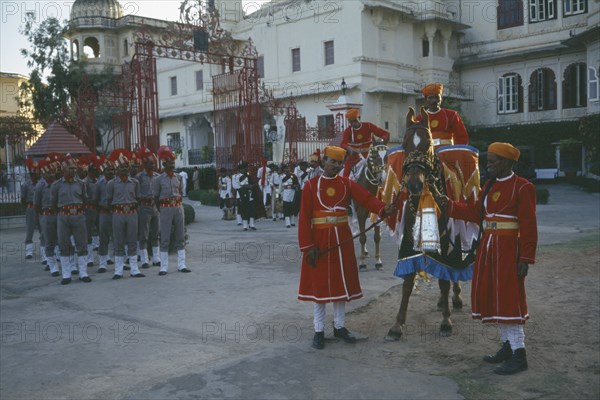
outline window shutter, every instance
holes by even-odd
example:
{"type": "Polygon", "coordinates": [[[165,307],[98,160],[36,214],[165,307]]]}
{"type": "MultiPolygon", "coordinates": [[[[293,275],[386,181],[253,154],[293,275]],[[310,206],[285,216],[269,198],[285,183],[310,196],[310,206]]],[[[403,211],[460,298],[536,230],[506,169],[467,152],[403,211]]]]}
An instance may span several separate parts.
{"type": "Polygon", "coordinates": [[[538,109],[538,105],[537,98],[538,89],[537,84],[538,79],[537,74],[537,70],[532,73],[532,74],[530,78],[529,91],[529,110],[530,112],[539,110],[538,109]]]}
{"type": "Polygon", "coordinates": [[[498,99],[497,103],[498,113],[500,114],[504,113],[504,105],[503,92],[504,78],[500,76],[498,83],[498,99]]]}

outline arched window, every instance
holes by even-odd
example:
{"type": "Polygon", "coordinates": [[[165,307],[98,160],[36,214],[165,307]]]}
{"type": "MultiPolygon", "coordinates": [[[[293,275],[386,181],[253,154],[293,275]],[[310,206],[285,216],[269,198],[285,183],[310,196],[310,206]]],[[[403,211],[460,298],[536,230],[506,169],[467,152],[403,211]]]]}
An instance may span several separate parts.
{"type": "Polygon", "coordinates": [[[557,85],[554,72],[549,68],[541,68],[534,71],[531,75],[529,85],[529,112],[547,110],[553,110],[557,108],[557,85]]]}
{"type": "Polygon", "coordinates": [[[520,75],[516,73],[508,73],[499,78],[498,91],[498,99],[497,108],[498,114],[518,113],[523,111],[523,96],[522,79],[520,75]]]}
{"type": "Polygon", "coordinates": [[[575,63],[568,66],[565,70],[563,76],[563,108],[570,108],[583,107],[587,106],[587,81],[586,77],[587,69],[585,63],[575,63]]]}
{"type": "Polygon", "coordinates": [[[100,56],[100,48],[99,43],[97,38],[93,37],[87,37],[84,42],[84,54],[89,58],[99,58],[100,56]]]}

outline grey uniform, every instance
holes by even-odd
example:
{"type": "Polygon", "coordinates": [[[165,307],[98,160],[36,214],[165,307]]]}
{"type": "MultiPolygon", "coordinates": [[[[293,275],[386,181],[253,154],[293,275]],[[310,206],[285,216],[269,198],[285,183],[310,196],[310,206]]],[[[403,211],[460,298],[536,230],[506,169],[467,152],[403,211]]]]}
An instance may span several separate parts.
{"type": "MultiPolygon", "coordinates": [[[[35,228],[39,228],[39,224],[38,215],[34,207],[34,200],[35,184],[28,179],[24,184],[21,185],[21,203],[26,205],[26,233],[25,244],[28,245],[33,243],[33,235],[35,228]]],[[[41,242],[43,243],[43,239],[44,238],[40,237],[41,242]]]]}
{"type": "Polygon", "coordinates": [[[57,244],[57,216],[56,211],[52,206],[52,193],[51,188],[52,184],[47,182],[45,179],[40,179],[35,187],[34,202],[34,208],[38,213],[40,226],[45,242],[45,253],[47,257],[54,257],[55,253],[55,247],[57,244]]]}
{"type": "Polygon", "coordinates": [[[177,250],[183,250],[185,245],[184,230],[184,214],[182,200],[182,183],[181,178],[177,173],[170,176],[166,172],[154,179],[154,195],[158,199],[160,210],[160,252],[168,252],[169,248],[169,243],[172,226],[174,227],[175,233],[175,246],[177,250]]]}
{"type": "Polygon", "coordinates": [[[67,181],[64,177],[53,183],[51,188],[52,196],[52,204],[58,211],[57,224],[58,242],[61,254],[61,257],[72,256],[73,252],[70,240],[71,234],[74,238],[76,251],[78,256],[82,256],[87,255],[87,236],[85,220],[85,204],[87,199],[87,195],[84,182],[75,176],[72,181],[67,181]]]}
{"type": "Polygon", "coordinates": [[[136,179],[128,176],[125,180],[118,176],[107,183],[107,198],[113,214],[112,222],[113,228],[113,241],[116,257],[120,257],[125,256],[124,249],[126,243],[128,251],[128,256],[132,257],[137,255],[137,237],[138,221],[137,204],[140,196],[139,183],[136,179]]]}
{"type": "Polygon", "coordinates": [[[87,238],[87,243],[90,244],[92,243],[92,237],[98,235],[98,230],[97,226],[98,220],[98,211],[96,208],[92,194],[95,193],[95,187],[97,180],[89,176],[82,180],[86,186],[86,191],[89,195],[88,200],[86,206],[86,210],[85,214],[86,218],[86,225],[88,237],[87,238]]]}
{"type": "Polygon", "coordinates": [[[160,214],[155,201],[153,181],[161,175],[153,171],[150,176],[147,171],[141,171],[136,177],[140,185],[140,201],[138,233],[138,238],[141,250],[147,249],[148,241],[152,247],[158,246],[158,239],[160,214]]]}
{"type": "Polygon", "coordinates": [[[109,242],[112,235],[112,214],[108,203],[107,190],[107,186],[108,182],[105,176],[102,176],[96,183],[94,189],[94,202],[97,207],[99,215],[99,221],[98,225],[99,229],[99,245],[98,254],[101,256],[107,256],[108,254],[109,242]]]}

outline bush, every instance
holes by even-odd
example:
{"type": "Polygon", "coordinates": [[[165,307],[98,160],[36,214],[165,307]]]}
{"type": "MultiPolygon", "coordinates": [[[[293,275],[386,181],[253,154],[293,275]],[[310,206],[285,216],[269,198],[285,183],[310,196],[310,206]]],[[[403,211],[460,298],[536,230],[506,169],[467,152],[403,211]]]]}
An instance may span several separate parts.
{"type": "Polygon", "coordinates": [[[214,206],[218,206],[218,192],[214,189],[201,189],[197,190],[193,190],[188,193],[189,200],[200,201],[204,205],[214,206]]]}
{"type": "Polygon", "coordinates": [[[595,193],[600,193],[600,181],[593,179],[580,176],[576,176],[569,180],[568,183],[578,186],[582,188],[588,192],[595,193]]]}
{"type": "Polygon", "coordinates": [[[191,205],[187,204],[183,204],[184,208],[184,221],[186,226],[195,220],[195,211],[193,207],[191,205]]]}
{"type": "Polygon", "coordinates": [[[548,189],[536,189],[536,204],[548,204],[548,202],[550,195],[548,189]]]}

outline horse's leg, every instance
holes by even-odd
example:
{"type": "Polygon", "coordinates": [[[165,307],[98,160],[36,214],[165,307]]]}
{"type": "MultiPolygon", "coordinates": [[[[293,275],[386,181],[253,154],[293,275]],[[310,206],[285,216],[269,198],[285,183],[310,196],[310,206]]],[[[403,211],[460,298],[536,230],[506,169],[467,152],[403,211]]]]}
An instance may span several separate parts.
{"type": "Polygon", "coordinates": [[[457,282],[453,282],[453,291],[452,304],[454,309],[462,309],[463,305],[463,301],[461,295],[461,289],[460,282],[456,281],[457,282]]]}
{"type": "Polygon", "coordinates": [[[360,233],[359,239],[361,251],[359,267],[359,270],[366,270],[367,266],[366,265],[365,259],[367,255],[366,249],[366,245],[367,237],[365,232],[364,234],[365,226],[365,219],[360,211],[357,211],[358,222],[360,233]]]}
{"type": "Polygon", "coordinates": [[[402,298],[400,307],[397,315],[395,324],[390,329],[385,339],[386,340],[390,341],[394,340],[395,341],[400,339],[403,333],[403,326],[406,321],[408,304],[410,296],[413,290],[416,274],[414,273],[404,278],[402,290],[402,298]]]}
{"type": "Polygon", "coordinates": [[[383,269],[383,265],[380,256],[380,248],[381,232],[380,227],[378,224],[374,229],[375,254],[375,266],[377,270],[381,270],[383,269]]]}
{"type": "Polygon", "coordinates": [[[438,280],[440,291],[440,299],[438,303],[438,307],[441,307],[442,311],[443,319],[440,328],[440,335],[445,337],[446,336],[450,336],[452,331],[452,323],[450,318],[451,314],[449,303],[450,281],[441,279],[438,280]]]}

